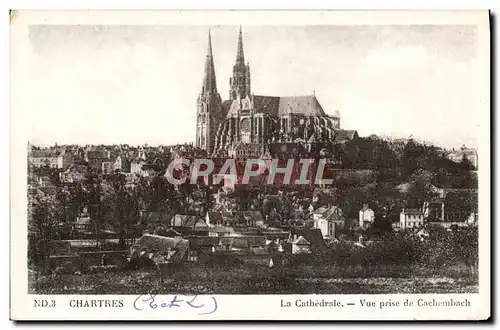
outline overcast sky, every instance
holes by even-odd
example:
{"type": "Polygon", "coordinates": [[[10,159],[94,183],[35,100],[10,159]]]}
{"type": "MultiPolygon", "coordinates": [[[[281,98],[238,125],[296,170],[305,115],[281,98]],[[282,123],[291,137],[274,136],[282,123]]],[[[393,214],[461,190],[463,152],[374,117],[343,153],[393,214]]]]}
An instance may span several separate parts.
{"type": "MultiPolygon", "coordinates": [[[[327,113],[341,112],[341,128],[358,130],[360,135],[380,134],[402,137],[414,136],[446,147],[477,146],[480,100],[478,76],[476,29],[471,26],[243,26],[245,59],[250,63],[253,94],[284,96],[315,94],[327,113]]],[[[91,144],[127,143],[132,144],[170,144],[195,140],[196,99],[201,87],[207,43],[207,32],[211,29],[218,90],[224,100],[228,98],[228,82],[236,56],[238,26],[40,26],[30,26],[30,41],[32,53],[29,63],[30,84],[24,94],[36,105],[31,116],[31,141],[36,144],[70,143],[91,144]]]]}

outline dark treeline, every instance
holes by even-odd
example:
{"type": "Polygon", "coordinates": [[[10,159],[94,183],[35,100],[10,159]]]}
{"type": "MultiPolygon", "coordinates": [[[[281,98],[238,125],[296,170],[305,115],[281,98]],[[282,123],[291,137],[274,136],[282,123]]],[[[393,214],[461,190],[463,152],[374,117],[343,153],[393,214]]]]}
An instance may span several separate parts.
{"type": "Polygon", "coordinates": [[[463,158],[462,162],[456,163],[446,157],[446,152],[436,146],[420,143],[412,139],[406,140],[385,140],[374,137],[369,137],[351,141],[335,146],[335,153],[340,160],[341,167],[347,169],[369,169],[378,171],[379,181],[407,182],[417,171],[425,171],[435,174],[431,183],[443,188],[477,188],[477,179],[470,175],[466,175],[467,172],[475,170],[467,158],[463,158]]]}

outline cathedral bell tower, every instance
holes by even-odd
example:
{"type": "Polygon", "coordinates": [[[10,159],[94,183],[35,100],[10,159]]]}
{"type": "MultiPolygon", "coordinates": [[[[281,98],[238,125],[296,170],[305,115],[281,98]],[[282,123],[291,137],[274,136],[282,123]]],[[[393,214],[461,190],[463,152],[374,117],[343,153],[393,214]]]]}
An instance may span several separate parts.
{"type": "Polygon", "coordinates": [[[237,51],[236,62],[233,68],[233,76],[229,80],[230,89],[229,94],[229,99],[234,100],[238,98],[243,99],[251,95],[250,82],[250,71],[249,64],[245,64],[245,61],[243,49],[243,45],[242,30],[240,25],[239,35],[238,38],[237,51]]]}
{"type": "Polygon", "coordinates": [[[221,97],[217,91],[215,71],[212,50],[211,39],[211,35],[209,30],[208,39],[208,48],[205,63],[205,67],[201,93],[198,95],[197,104],[197,115],[196,138],[196,147],[206,150],[210,154],[212,153],[214,148],[216,131],[220,122],[222,121],[221,115],[222,117],[221,97]]]}

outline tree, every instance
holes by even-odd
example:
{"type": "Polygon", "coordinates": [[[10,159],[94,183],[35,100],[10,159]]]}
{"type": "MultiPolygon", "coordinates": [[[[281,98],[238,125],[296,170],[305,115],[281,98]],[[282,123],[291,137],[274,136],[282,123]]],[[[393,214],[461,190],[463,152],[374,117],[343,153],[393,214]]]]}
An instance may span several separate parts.
{"type": "Polygon", "coordinates": [[[341,208],[345,216],[350,219],[358,219],[359,211],[362,207],[365,201],[373,200],[371,188],[368,185],[363,187],[353,187],[338,189],[338,201],[337,203],[341,208]]]}
{"type": "Polygon", "coordinates": [[[410,177],[410,186],[408,190],[405,194],[405,207],[417,208],[419,209],[423,207],[424,202],[427,202],[438,197],[438,195],[435,191],[431,183],[432,178],[433,174],[426,171],[419,170],[410,177]]]}
{"type": "Polygon", "coordinates": [[[456,258],[463,262],[472,269],[473,273],[477,272],[478,258],[479,260],[478,251],[478,227],[464,227],[456,230],[452,235],[453,245],[452,245],[454,254],[456,258]]]}
{"type": "Polygon", "coordinates": [[[398,160],[395,153],[389,146],[387,142],[382,140],[376,140],[374,147],[372,164],[374,165],[371,167],[377,171],[377,181],[395,181],[396,177],[397,170],[398,164],[398,160]]]}
{"type": "Polygon", "coordinates": [[[462,169],[466,171],[469,171],[474,170],[474,167],[468,158],[465,153],[462,156],[462,158],[460,164],[462,169]]]}
{"type": "Polygon", "coordinates": [[[55,198],[51,196],[46,196],[35,189],[35,191],[29,191],[28,198],[29,203],[28,210],[28,265],[33,266],[37,271],[45,272],[49,270],[48,258],[50,254],[49,240],[56,238],[57,227],[58,223],[57,219],[61,216],[61,209],[55,198]]]}
{"type": "Polygon", "coordinates": [[[102,196],[102,179],[97,173],[92,173],[89,177],[87,183],[89,192],[88,197],[89,213],[91,221],[94,226],[95,230],[97,245],[100,246],[101,227],[103,222],[103,215],[105,212],[105,206],[109,205],[105,197],[102,196]]]}
{"type": "Polygon", "coordinates": [[[130,213],[131,209],[130,200],[127,193],[124,188],[125,184],[125,176],[121,173],[117,172],[109,177],[111,184],[114,189],[114,193],[111,200],[113,207],[113,213],[114,227],[118,226],[119,236],[119,244],[122,249],[125,245],[125,239],[124,234],[129,222],[130,218],[130,213]]]}
{"type": "Polygon", "coordinates": [[[475,214],[478,212],[478,208],[477,191],[451,191],[446,194],[445,199],[445,213],[446,217],[451,221],[456,222],[464,222],[468,219],[471,214],[475,214]]]}
{"type": "Polygon", "coordinates": [[[378,181],[372,193],[372,203],[369,204],[375,214],[375,220],[373,226],[381,232],[387,232],[392,230],[392,223],[399,221],[399,213],[402,207],[404,207],[404,199],[400,192],[396,189],[395,189],[391,183],[382,182],[378,181]]]}

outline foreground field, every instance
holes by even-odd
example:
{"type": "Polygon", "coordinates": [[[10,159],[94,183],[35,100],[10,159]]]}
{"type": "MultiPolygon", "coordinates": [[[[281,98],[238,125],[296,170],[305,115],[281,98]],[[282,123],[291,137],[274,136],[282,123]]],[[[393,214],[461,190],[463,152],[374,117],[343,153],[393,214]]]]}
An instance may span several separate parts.
{"type": "Polygon", "coordinates": [[[65,274],[40,277],[30,277],[29,293],[46,294],[142,294],[146,292],[154,292],[158,294],[326,294],[385,294],[408,293],[478,293],[477,276],[462,268],[434,270],[430,269],[401,269],[385,267],[367,270],[359,268],[335,269],[326,266],[320,267],[298,267],[280,270],[261,268],[239,268],[229,269],[195,266],[178,271],[173,276],[161,278],[156,271],[135,270],[81,274],[65,274]]]}

